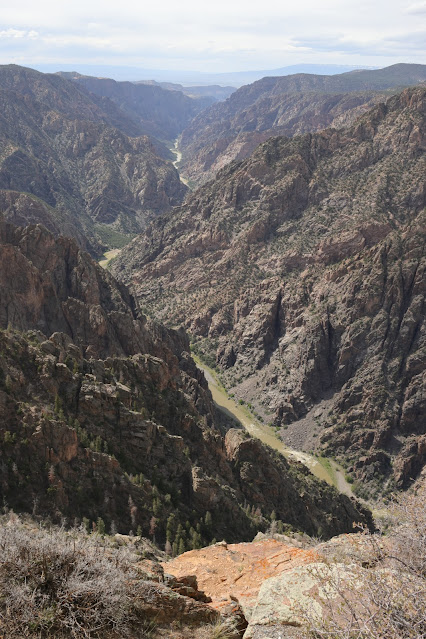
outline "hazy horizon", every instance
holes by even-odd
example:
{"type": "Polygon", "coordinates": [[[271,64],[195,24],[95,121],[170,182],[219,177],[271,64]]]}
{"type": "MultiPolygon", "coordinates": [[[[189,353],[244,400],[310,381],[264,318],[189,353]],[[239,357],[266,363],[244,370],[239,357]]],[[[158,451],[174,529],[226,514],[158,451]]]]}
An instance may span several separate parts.
{"type": "MultiPolygon", "coordinates": [[[[274,69],[251,70],[245,71],[234,71],[223,73],[213,73],[197,71],[163,69],[159,70],[133,67],[105,65],[75,64],[56,65],[52,64],[38,64],[27,67],[46,73],[65,72],[98,77],[111,78],[118,81],[129,81],[133,82],[142,81],[150,81],[182,84],[186,86],[207,85],[216,85],[237,87],[251,83],[267,75],[289,75],[297,73],[311,73],[321,75],[334,75],[362,68],[343,65],[323,65],[309,64],[295,65],[274,69]]],[[[372,69],[374,67],[363,67],[372,69]]]]}

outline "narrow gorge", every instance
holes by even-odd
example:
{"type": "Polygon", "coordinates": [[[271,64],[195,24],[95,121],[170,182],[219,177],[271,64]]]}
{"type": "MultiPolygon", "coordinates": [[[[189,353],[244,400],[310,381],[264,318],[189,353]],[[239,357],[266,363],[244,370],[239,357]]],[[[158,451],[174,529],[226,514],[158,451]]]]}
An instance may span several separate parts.
{"type": "Polygon", "coordinates": [[[0,500],[0,636],[9,639],[416,639],[426,636],[424,609],[426,406],[425,246],[426,242],[426,65],[404,64],[325,75],[303,73],[262,79],[241,87],[151,81],[121,81],[70,71],[46,73],[11,64],[0,67],[0,500]]]}

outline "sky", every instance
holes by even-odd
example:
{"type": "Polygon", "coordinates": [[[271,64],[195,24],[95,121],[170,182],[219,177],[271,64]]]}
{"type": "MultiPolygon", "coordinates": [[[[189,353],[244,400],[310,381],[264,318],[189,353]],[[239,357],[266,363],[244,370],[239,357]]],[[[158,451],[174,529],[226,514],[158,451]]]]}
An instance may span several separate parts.
{"type": "Polygon", "coordinates": [[[43,64],[66,65],[93,64],[159,69],[180,69],[196,71],[219,72],[270,69],[301,63],[334,64],[383,67],[399,62],[426,63],[426,1],[382,0],[289,0],[216,0],[206,3],[201,0],[114,1],[108,0],[75,0],[65,3],[58,0],[0,0],[0,64],[14,63],[29,66],[43,64]]]}

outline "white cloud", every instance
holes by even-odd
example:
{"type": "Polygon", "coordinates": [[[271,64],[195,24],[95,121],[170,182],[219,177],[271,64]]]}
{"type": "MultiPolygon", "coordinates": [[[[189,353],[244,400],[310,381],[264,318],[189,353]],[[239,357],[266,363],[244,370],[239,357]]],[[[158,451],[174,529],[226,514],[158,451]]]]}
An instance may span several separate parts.
{"type": "Polygon", "coordinates": [[[9,38],[18,39],[25,38],[29,38],[33,39],[38,37],[38,33],[33,30],[29,31],[20,29],[8,28],[9,29],[0,30],[0,38],[4,39],[9,38]]]}
{"type": "Polygon", "coordinates": [[[426,14],[426,2],[422,2],[422,3],[413,4],[406,8],[406,13],[414,15],[417,15],[426,14]]]}
{"type": "Polygon", "coordinates": [[[271,68],[299,62],[330,62],[348,64],[380,65],[400,61],[426,61],[421,38],[425,31],[418,19],[426,10],[426,2],[410,4],[405,0],[303,0],[291,4],[276,0],[263,0],[259,3],[223,0],[208,3],[192,0],[161,0],[149,3],[109,0],[75,0],[71,3],[60,3],[56,1],[2,0],[0,7],[1,40],[0,63],[9,62],[12,55],[24,61],[25,56],[40,61],[67,61],[95,59],[106,64],[124,64],[162,68],[195,68],[221,71],[254,68],[271,68]],[[25,42],[19,55],[17,42],[25,42]],[[33,40],[33,51],[27,44],[33,40]]]}

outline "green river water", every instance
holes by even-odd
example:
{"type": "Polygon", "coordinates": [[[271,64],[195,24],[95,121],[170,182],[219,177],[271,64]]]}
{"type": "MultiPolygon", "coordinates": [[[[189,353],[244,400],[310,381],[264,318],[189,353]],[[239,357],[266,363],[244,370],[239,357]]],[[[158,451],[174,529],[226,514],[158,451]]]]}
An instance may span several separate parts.
{"type": "Polygon", "coordinates": [[[270,426],[263,424],[253,416],[247,407],[239,405],[234,399],[228,396],[213,370],[208,367],[192,354],[197,365],[204,373],[215,403],[221,410],[237,419],[251,436],[255,437],[282,454],[287,458],[292,458],[303,463],[317,477],[336,487],[339,491],[352,496],[351,486],[345,479],[343,469],[333,460],[315,457],[306,453],[289,448],[278,438],[275,432],[270,426]]]}

